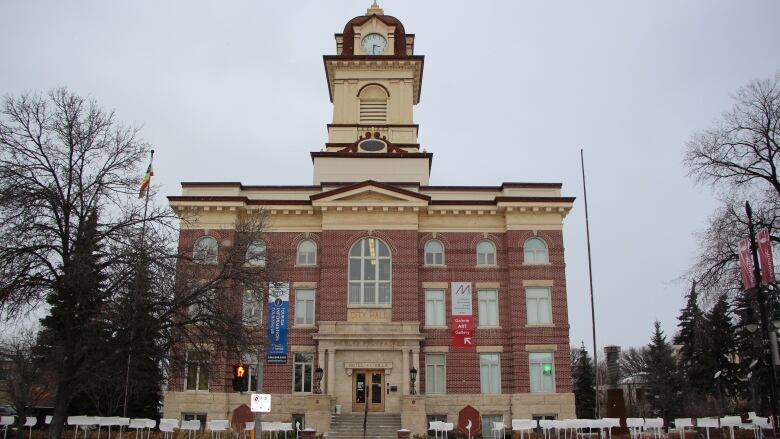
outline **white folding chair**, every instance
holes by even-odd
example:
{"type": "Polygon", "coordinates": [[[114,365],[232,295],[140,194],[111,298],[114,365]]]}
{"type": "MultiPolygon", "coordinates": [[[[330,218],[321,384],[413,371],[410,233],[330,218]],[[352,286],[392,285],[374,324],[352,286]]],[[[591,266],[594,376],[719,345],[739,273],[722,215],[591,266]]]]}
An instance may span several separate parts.
{"type": "Polygon", "coordinates": [[[159,427],[160,431],[163,432],[163,439],[171,439],[175,429],[178,429],[179,424],[178,419],[164,418],[160,420],[159,427]]]}
{"type": "Polygon", "coordinates": [[[768,417],[760,417],[756,416],[751,418],[752,424],[752,429],[754,433],[754,439],[763,439],[764,435],[762,430],[770,429],[772,428],[770,420],[768,417]]]}
{"type": "Polygon", "coordinates": [[[692,428],[694,427],[692,418],[676,418],[674,422],[675,428],[677,431],[679,429],[680,439],[685,439],[685,434],[686,428],[692,428]]]}
{"type": "Polygon", "coordinates": [[[556,431],[556,439],[560,439],[560,434],[562,430],[564,431],[564,435],[565,437],[566,429],[566,424],[564,420],[553,420],[552,422],[552,426],[556,431]]]}
{"type": "Polygon", "coordinates": [[[188,438],[191,438],[194,433],[200,430],[201,426],[201,422],[199,420],[195,419],[196,420],[182,421],[180,430],[187,432],[188,438]]]}
{"type": "Polygon", "coordinates": [[[11,425],[13,425],[15,421],[15,417],[13,416],[1,416],[0,419],[0,427],[2,427],[4,431],[4,439],[6,438],[8,429],[11,425]]]}
{"type": "Polygon", "coordinates": [[[28,437],[31,439],[32,428],[36,425],[38,421],[36,417],[25,417],[25,422],[22,427],[25,427],[29,428],[29,433],[28,437]]]}
{"type": "Polygon", "coordinates": [[[111,426],[119,426],[120,421],[119,417],[102,417],[98,419],[98,439],[100,439],[101,428],[105,426],[108,430],[108,439],[112,438],[111,437],[111,426]]]}
{"type": "Polygon", "coordinates": [[[505,430],[505,426],[503,421],[499,421],[501,422],[492,422],[493,437],[496,439],[502,439],[504,438],[505,430]]]}
{"type": "Polygon", "coordinates": [[[551,420],[543,419],[538,421],[539,426],[542,430],[544,439],[550,439],[550,432],[555,426],[556,425],[555,420],[551,420]]]}
{"type": "Polygon", "coordinates": [[[207,422],[207,428],[211,433],[212,439],[216,438],[217,439],[221,439],[221,432],[226,431],[229,425],[229,420],[213,420],[207,422]]]}
{"type": "Polygon", "coordinates": [[[734,439],[734,427],[742,427],[742,421],[740,416],[728,416],[720,418],[720,424],[721,428],[729,428],[730,438],[734,439]]]}
{"type": "Polygon", "coordinates": [[[440,430],[440,424],[443,422],[439,421],[429,421],[429,427],[428,429],[433,431],[434,433],[434,438],[436,439],[438,438],[438,434],[440,430]]]}
{"type": "Polygon", "coordinates": [[[287,439],[287,433],[289,432],[293,432],[293,426],[292,422],[286,423],[282,422],[278,423],[279,431],[283,433],[284,434],[284,438],[287,439]]]}
{"type": "Polygon", "coordinates": [[[138,437],[139,431],[143,432],[143,431],[147,426],[146,419],[143,419],[139,418],[137,419],[131,419],[128,426],[128,429],[134,429],[135,431],[135,438],[137,439],[138,437]]]}
{"type": "Polygon", "coordinates": [[[252,421],[250,422],[246,422],[244,423],[244,427],[242,431],[242,439],[246,439],[247,432],[252,432],[255,428],[255,423],[256,422],[252,421]]]}
{"type": "Polygon", "coordinates": [[[448,432],[453,430],[454,428],[454,423],[446,422],[441,422],[441,430],[444,434],[445,439],[448,438],[448,432]]]}
{"type": "Polygon", "coordinates": [[[527,432],[530,439],[532,430],[537,427],[537,421],[533,420],[523,419],[514,419],[511,421],[512,431],[520,431],[520,439],[524,438],[523,437],[523,432],[527,432]]]}
{"type": "Polygon", "coordinates": [[[620,422],[620,418],[603,418],[602,420],[605,426],[609,433],[609,438],[611,439],[612,429],[615,428],[620,428],[621,426],[620,422]]]}
{"type": "Polygon", "coordinates": [[[117,417],[114,425],[118,427],[119,429],[119,435],[120,439],[122,438],[123,431],[125,427],[128,427],[130,422],[130,418],[124,417],[117,417]]]}
{"type": "Polygon", "coordinates": [[[641,435],[642,430],[645,424],[644,418],[626,418],[626,425],[629,429],[631,438],[634,439],[638,439],[641,435]]]}
{"type": "Polygon", "coordinates": [[[664,421],[662,418],[646,418],[644,426],[645,430],[649,430],[657,439],[661,439],[663,433],[664,421]]]}
{"type": "Polygon", "coordinates": [[[710,439],[710,428],[720,428],[719,422],[719,418],[696,418],[696,424],[697,428],[705,428],[706,430],[707,439],[710,439]]]}
{"type": "Polygon", "coordinates": [[[45,425],[50,425],[53,418],[53,416],[52,415],[48,415],[46,416],[45,417],[45,425]]]}

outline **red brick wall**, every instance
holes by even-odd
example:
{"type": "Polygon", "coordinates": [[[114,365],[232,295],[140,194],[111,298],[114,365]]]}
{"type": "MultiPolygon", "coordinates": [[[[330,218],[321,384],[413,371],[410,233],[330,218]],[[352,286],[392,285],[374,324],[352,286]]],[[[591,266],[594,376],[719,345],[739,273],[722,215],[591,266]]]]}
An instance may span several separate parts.
{"type": "MultiPolygon", "coordinates": [[[[528,231],[513,231],[487,234],[497,247],[497,268],[476,268],[476,244],[485,237],[483,233],[437,233],[436,237],[445,246],[445,267],[423,267],[423,247],[432,234],[400,230],[373,231],[371,236],[382,239],[390,248],[393,257],[392,286],[392,321],[419,321],[424,336],[423,346],[449,346],[451,342],[450,330],[429,330],[424,328],[424,305],[423,282],[473,282],[498,282],[499,329],[475,329],[477,345],[501,346],[502,393],[521,393],[529,391],[527,344],[556,344],[555,363],[556,391],[571,392],[571,385],[564,255],[561,231],[542,231],[536,234],[548,244],[550,265],[532,266],[523,265],[523,242],[534,235],[528,231]],[[551,290],[553,327],[528,328],[523,280],[551,280],[555,283],[551,290]]],[[[295,267],[296,245],[307,236],[303,233],[283,232],[266,233],[266,241],[269,260],[277,261],[277,279],[288,282],[317,282],[315,321],[345,321],[347,316],[347,254],[353,242],[370,235],[365,231],[328,230],[307,235],[318,244],[317,267],[295,267]]],[[[474,350],[451,350],[447,355],[447,393],[480,393],[479,354],[474,350]]],[[[292,351],[286,365],[266,365],[265,389],[275,393],[290,393],[292,386],[292,351]]],[[[197,239],[205,234],[214,236],[222,246],[230,244],[234,232],[223,230],[181,230],[179,246],[182,252],[188,255],[197,239]]],[[[215,355],[212,361],[211,391],[223,391],[230,388],[231,368],[235,358],[222,359],[215,355]]],[[[312,336],[316,329],[295,328],[295,290],[291,290],[289,344],[315,346],[312,336]]],[[[424,354],[421,350],[418,389],[425,389],[424,354]]],[[[174,372],[171,382],[171,391],[183,388],[182,377],[174,372]]],[[[447,324],[451,314],[450,291],[448,287],[445,292],[447,324]]],[[[474,287],[472,310],[477,321],[477,291],[474,287]]]]}

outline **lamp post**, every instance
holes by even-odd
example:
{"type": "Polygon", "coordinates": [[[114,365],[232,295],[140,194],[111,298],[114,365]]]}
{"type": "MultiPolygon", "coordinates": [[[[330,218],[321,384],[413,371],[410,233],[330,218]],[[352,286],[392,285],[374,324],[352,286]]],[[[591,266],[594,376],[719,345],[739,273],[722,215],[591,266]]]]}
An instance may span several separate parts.
{"type": "MultiPolygon", "coordinates": [[[[749,235],[753,264],[753,268],[755,280],[755,293],[758,304],[760,316],[761,342],[761,356],[764,357],[764,346],[770,341],[769,322],[766,299],[766,292],[761,283],[761,270],[757,250],[756,236],[752,216],[752,210],[750,204],[746,200],[745,209],[748,220],[749,235]]],[[[771,357],[777,353],[770,353],[770,361],[765,365],[768,369],[768,375],[770,387],[770,408],[769,412],[773,430],[773,434],[777,437],[777,393],[775,368],[771,357]]],[[[754,332],[760,327],[756,326],[754,332]]]]}
{"type": "Polygon", "coordinates": [[[415,383],[417,378],[417,374],[418,372],[416,368],[412,367],[409,372],[410,374],[410,385],[411,383],[410,391],[410,395],[416,395],[417,393],[415,389],[415,383]]]}

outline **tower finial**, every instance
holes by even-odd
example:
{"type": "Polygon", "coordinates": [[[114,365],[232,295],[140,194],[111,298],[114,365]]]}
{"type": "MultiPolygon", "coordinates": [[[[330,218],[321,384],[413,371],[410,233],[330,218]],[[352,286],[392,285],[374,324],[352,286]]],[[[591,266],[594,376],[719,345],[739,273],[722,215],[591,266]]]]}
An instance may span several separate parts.
{"type": "Polygon", "coordinates": [[[366,15],[384,15],[384,11],[379,6],[377,2],[377,0],[374,0],[372,5],[371,6],[367,11],[366,15]]]}

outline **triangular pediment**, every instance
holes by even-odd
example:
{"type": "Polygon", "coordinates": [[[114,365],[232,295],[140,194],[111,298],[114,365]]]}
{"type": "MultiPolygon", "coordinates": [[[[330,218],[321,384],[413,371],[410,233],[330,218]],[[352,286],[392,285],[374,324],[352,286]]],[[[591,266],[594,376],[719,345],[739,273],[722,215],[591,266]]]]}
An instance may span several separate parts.
{"type": "Polygon", "coordinates": [[[388,184],[371,181],[367,181],[346,186],[324,192],[311,196],[313,204],[318,205],[398,205],[422,206],[427,205],[430,199],[428,196],[412,191],[388,184]]]}

